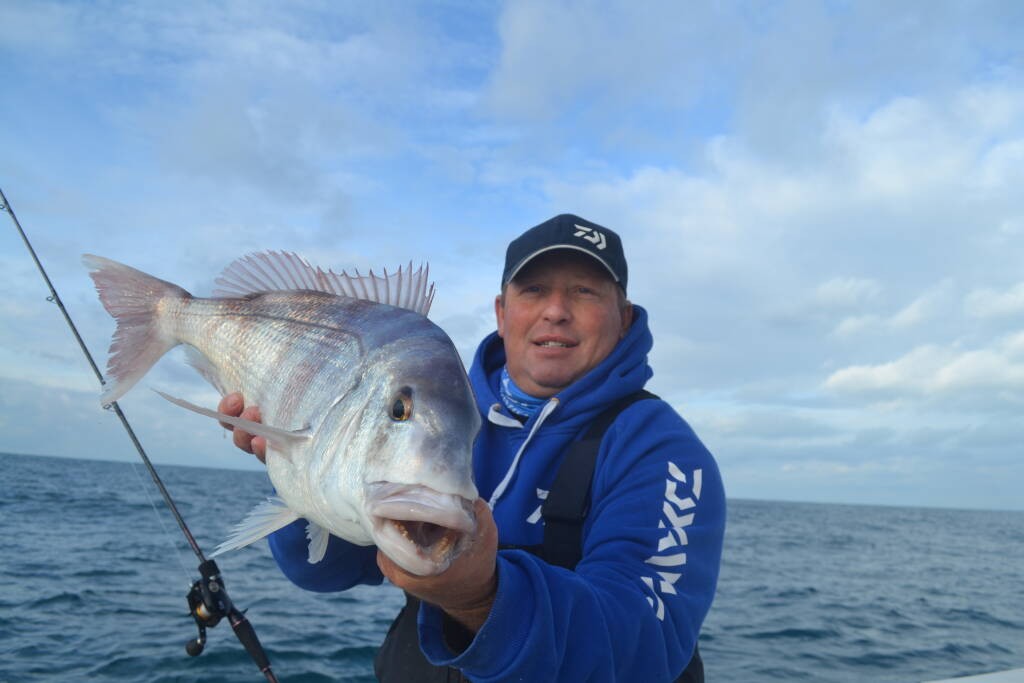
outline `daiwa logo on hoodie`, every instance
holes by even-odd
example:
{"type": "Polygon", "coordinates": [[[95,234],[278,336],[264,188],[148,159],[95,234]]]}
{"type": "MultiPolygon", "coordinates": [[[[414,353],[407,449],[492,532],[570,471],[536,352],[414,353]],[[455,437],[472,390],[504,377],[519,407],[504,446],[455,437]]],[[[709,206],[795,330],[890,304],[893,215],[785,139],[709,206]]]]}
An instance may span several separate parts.
{"type": "Polygon", "coordinates": [[[687,483],[687,476],[673,462],[668,462],[668,475],[665,496],[663,503],[663,519],[659,521],[659,528],[666,530],[665,535],[659,540],[657,553],[646,559],[646,563],[656,568],[656,577],[648,576],[640,577],[651,593],[647,600],[654,609],[659,620],[664,620],[665,610],[661,595],[676,595],[675,583],[681,576],[681,569],[686,563],[686,553],[684,549],[688,544],[686,529],[693,524],[696,504],[700,497],[702,484],[702,469],[695,469],[692,476],[691,495],[681,499],[677,493],[677,485],[687,483]]]}

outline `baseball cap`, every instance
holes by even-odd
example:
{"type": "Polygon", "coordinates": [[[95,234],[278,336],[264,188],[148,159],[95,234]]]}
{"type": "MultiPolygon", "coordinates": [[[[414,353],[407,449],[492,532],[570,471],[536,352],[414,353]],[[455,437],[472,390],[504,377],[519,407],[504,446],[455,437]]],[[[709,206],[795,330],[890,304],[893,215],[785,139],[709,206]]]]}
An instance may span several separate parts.
{"type": "Polygon", "coordinates": [[[549,251],[560,249],[571,249],[587,254],[599,262],[625,292],[627,283],[628,270],[620,238],[614,231],[572,214],[560,214],[528,230],[510,243],[507,249],[502,282],[503,287],[514,278],[521,269],[534,258],[549,251]]]}

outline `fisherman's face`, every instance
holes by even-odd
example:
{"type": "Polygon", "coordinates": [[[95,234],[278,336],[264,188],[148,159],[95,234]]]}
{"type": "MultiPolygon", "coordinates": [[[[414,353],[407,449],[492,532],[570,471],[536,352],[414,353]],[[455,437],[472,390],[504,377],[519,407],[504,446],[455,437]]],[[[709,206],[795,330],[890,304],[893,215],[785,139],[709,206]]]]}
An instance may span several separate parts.
{"type": "Polygon", "coordinates": [[[567,250],[558,250],[536,257],[507,285],[504,292],[495,302],[498,332],[504,343],[509,374],[520,389],[537,398],[551,397],[567,387],[603,361],[626,333],[632,321],[632,310],[619,287],[604,268],[590,257],[567,250]]]}

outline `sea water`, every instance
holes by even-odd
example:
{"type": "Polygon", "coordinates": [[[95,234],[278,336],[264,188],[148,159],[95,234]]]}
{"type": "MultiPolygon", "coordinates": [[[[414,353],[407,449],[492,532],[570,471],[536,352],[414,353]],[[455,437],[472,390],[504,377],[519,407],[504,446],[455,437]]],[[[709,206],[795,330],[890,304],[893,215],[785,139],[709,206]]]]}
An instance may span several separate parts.
{"type": "MultiPolygon", "coordinates": [[[[699,641],[709,683],[758,681],[913,682],[1024,666],[1024,513],[790,503],[730,500],[728,528],[717,597],[699,641]]],[[[225,622],[209,631],[205,653],[188,657],[183,644],[197,635],[185,598],[198,563],[140,464],[0,454],[0,682],[239,683],[265,680],[225,622]]],[[[392,586],[360,587],[343,593],[315,594],[299,590],[281,576],[263,542],[217,559],[230,596],[253,624],[282,683],[333,681],[372,682],[372,656],[403,599],[392,586]]],[[[248,510],[270,492],[263,473],[161,466],[157,468],[201,546],[209,552],[248,510]]]]}

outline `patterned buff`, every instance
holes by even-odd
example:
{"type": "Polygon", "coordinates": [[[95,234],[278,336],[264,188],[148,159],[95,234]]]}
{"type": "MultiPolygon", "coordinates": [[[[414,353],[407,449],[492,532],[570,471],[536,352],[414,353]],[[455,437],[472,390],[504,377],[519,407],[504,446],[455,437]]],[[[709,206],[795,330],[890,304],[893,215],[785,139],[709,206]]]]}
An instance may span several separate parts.
{"type": "Polygon", "coordinates": [[[503,402],[510,412],[516,415],[527,418],[531,417],[546,403],[547,399],[534,397],[521,390],[513,381],[509,374],[506,366],[502,370],[500,385],[500,394],[503,402]]]}

